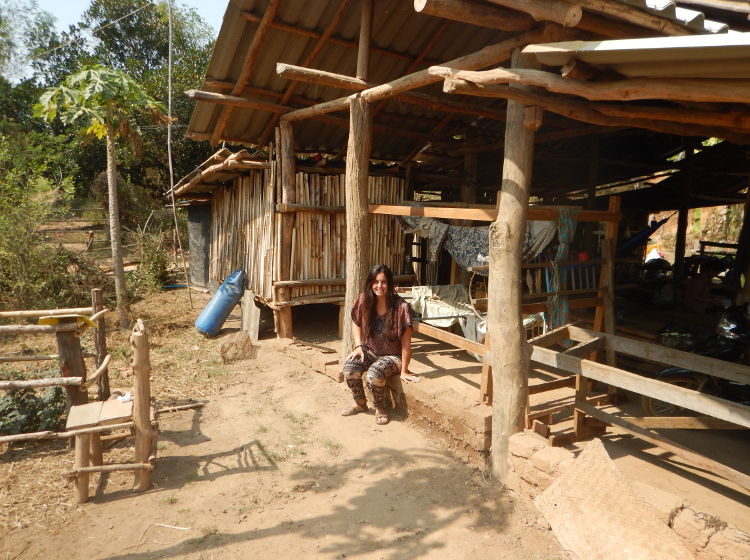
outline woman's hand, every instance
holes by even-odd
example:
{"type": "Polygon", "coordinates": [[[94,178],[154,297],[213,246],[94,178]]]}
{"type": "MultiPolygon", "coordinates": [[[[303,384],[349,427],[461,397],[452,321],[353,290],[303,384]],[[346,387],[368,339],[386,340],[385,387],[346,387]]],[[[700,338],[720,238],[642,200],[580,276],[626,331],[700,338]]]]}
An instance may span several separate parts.
{"type": "Polygon", "coordinates": [[[361,345],[359,345],[347,356],[346,361],[352,360],[356,358],[360,362],[364,360],[364,353],[363,349],[361,345]]]}

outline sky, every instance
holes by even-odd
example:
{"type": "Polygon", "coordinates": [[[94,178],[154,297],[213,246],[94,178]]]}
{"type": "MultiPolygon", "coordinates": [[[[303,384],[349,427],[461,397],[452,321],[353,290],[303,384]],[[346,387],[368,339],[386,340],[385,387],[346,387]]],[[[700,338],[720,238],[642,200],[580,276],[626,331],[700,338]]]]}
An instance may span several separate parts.
{"type": "MultiPolygon", "coordinates": [[[[62,30],[79,21],[81,15],[90,4],[90,0],[36,0],[39,7],[55,16],[58,29],[62,30]]],[[[195,9],[208,25],[214,29],[214,35],[218,35],[223,16],[226,10],[229,0],[176,0],[174,4],[183,4],[195,9]]]]}

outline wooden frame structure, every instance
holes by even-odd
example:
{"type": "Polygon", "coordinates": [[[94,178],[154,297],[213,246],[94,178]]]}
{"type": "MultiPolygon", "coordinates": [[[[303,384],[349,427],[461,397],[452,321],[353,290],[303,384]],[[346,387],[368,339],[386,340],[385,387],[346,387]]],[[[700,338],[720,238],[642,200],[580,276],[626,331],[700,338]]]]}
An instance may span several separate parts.
{"type": "Polygon", "coordinates": [[[688,460],[693,464],[706,468],[750,490],[750,476],[746,475],[700,455],[650,430],[667,428],[714,429],[727,427],[727,423],[750,429],[750,407],[714,396],[647,377],[589,359],[596,351],[624,354],[648,361],[688,368],[692,371],[750,385],[750,367],[714,359],[657,345],[568,325],[531,340],[532,346],[531,363],[568,373],[575,377],[574,427],[576,438],[586,437],[589,427],[588,418],[618,427],[647,441],[688,460]],[[613,415],[600,409],[588,399],[588,387],[590,379],[596,381],[661,400],[700,413],[700,417],[678,417],[632,418],[613,415]],[[564,340],[573,340],[575,345],[560,351],[549,348],[564,340]]]}
{"type": "MultiPolygon", "coordinates": [[[[503,481],[508,474],[508,436],[524,427],[529,355],[521,322],[521,245],[529,210],[535,142],[545,133],[535,134],[546,121],[554,122],[551,112],[597,127],[645,129],[665,134],[716,136],[743,144],[750,143],[750,121],[745,120],[746,108],[731,106],[731,119],[722,104],[746,101],[750,92],[750,81],[721,82],[720,92],[691,80],[689,91],[674,87],[674,79],[649,78],[647,84],[588,65],[572,54],[560,77],[539,69],[538,47],[554,41],[640,37],[663,35],[681,38],[721,28],[698,17],[683,22],[665,11],[656,13],[615,0],[492,0],[488,3],[469,0],[414,0],[416,11],[469,25],[468,32],[487,27],[515,32],[474,52],[454,54],[447,63],[427,60],[435,43],[448,27],[442,24],[400,76],[378,84],[365,69],[365,62],[375,53],[403,62],[403,53],[375,47],[370,37],[373,15],[371,2],[362,2],[358,45],[334,36],[346,3],[340,3],[323,31],[312,33],[274,20],[278,3],[271,0],[263,15],[242,13],[241,17],[257,23],[256,38],[275,29],[308,37],[312,42],[299,66],[278,65],[278,75],[293,80],[282,93],[247,87],[242,96],[226,96],[220,91],[245,87],[258,52],[253,39],[236,83],[212,79],[205,84],[216,91],[200,94],[216,103],[272,112],[265,125],[253,137],[237,138],[219,126],[210,134],[191,128],[192,137],[265,144],[274,123],[280,122],[281,176],[287,198],[281,203],[294,204],[289,170],[292,152],[291,123],[323,122],[340,126],[346,122],[330,115],[337,111],[350,111],[345,183],[347,224],[346,303],[350,304],[365,277],[361,260],[373,263],[365,233],[372,214],[415,212],[411,207],[375,206],[366,213],[368,162],[373,149],[373,135],[386,131],[395,137],[410,138],[419,143],[401,162],[406,167],[460,113],[484,111],[488,120],[493,108],[461,100],[462,108],[444,96],[427,100],[413,91],[443,81],[443,92],[507,99],[504,114],[505,140],[495,143],[503,161],[496,211],[492,216],[489,271],[494,287],[488,295],[489,327],[493,342],[485,357],[496,389],[493,405],[492,470],[503,481]],[[388,129],[372,120],[383,104],[399,98],[406,103],[432,103],[446,114],[418,139],[407,125],[388,129]],[[312,67],[324,42],[358,50],[356,77],[312,67]],[[294,92],[311,83],[355,92],[340,97],[326,96],[322,102],[300,97],[289,107],[294,92]],[[661,101],[660,106],[643,109],[628,103],[635,88],[643,96],[661,101]],[[619,102],[607,105],[575,97],[583,94],[619,102]],[[480,69],[509,63],[508,67],[486,71],[480,69]],[[259,99],[274,97],[274,106],[259,99]],[[699,103],[687,111],[680,105],[699,103]]],[[[483,211],[486,220],[490,211],[457,207],[423,212],[455,219],[470,219],[483,211]]],[[[603,267],[597,297],[611,303],[613,293],[611,264],[603,267]]],[[[612,263],[617,223],[609,220],[605,263],[612,263]]],[[[547,132],[553,139],[591,133],[590,126],[547,132]]],[[[602,307],[595,320],[596,328],[611,331],[613,318],[602,307]]],[[[282,254],[288,254],[293,229],[290,218],[282,228],[282,254]]],[[[350,352],[350,333],[345,328],[343,353],[350,352]]],[[[610,347],[602,347],[609,361],[614,357],[610,347]]],[[[466,145],[466,150],[483,151],[487,147],[466,145]]],[[[199,100],[203,122],[211,122],[199,100]]],[[[423,117],[409,118],[409,122],[424,122],[423,117]]],[[[589,195],[595,194],[595,183],[589,186],[589,195]]]]}

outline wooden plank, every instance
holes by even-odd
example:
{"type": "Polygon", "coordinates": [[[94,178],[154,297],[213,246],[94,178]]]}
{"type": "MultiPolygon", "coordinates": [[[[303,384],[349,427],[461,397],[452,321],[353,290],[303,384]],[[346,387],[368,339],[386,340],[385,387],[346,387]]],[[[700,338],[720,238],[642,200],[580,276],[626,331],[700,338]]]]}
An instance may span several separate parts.
{"type": "Polygon", "coordinates": [[[628,417],[624,419],[633,424],[642,428],[649,429],[731,429],[746,429],[744,427],[708,416],[700,416],[658,417],[628,417]]]}
{"type": "MultiPolygon", "coordinates": [[[[548,332],[529,340],[529,344],[536,345],[542,347],[548,347],[571,338],[568,329],[568,325],[564,325],[549,331],[548,332]]],[[[591,339],[593,337],[587,337],[585,340],[591,339]]]]}
{"type": "MultiPolygon", "coordinates": [[[[575,309],[592,308],[602,304],[602,298],[598,297],[596,298],[581,298],[569,300],[569,309],[573,310],[575,309]]],[[[522,304],[522,313],[535,313],[547,311],[547,307],[546,303],[531,303],[531,304],[522,304]]]]}
{"type": "Polygon", "coordinates": [[[688,461],[695,466],[716,474],[747,489],[750,489],[750,476],[730,468],[684,447],[660,435],[656,434],[618,417],[600,410],[595,407],[585,403],[576,403],[576,407],[589,416],[620,428],[635,435],[640,438],[672,453],[688,461]]]}
{"type": "Polygon", "coordinates": [[[529,395],[536,394],[567,387],[575,387],[575,376],[568,377],[547,382],[531,385],[529,387],[529,395]]]}
{"type": "Polygon", "coordinates": [[[750,428],[750,408],[737,403],[625,371],[614,367],[575,357],[566,355],[550,350],[534,346],[532,350],[531,361],[559,368],[574,374],[579,374],[586,378],[595,380],[667,402],[698,412],[750,428]]]}
{"type": "Polygon", "coordinates": [[[71,430],[88,427],[96,426],[99,420],[103,402],[99,401],[71,407],[69,411],[66,426],[66,430],[71,430]]]}
{"type": "Polygon", "coordinates": [[[414,332],[425,335],[440,341],[445,342],[457,348],[465,350],[479,355],[484,356],[486,349],[484,345],[478,342],[469,340],[459,335],[454,334],[433,326],[420,322],[414,322],[413,326],[414,332]]]}
{"type": "Polygon", "coordinates": [[[73,332],[79,329],[76,323],[71,323],[69,324],[47,325],[0,325],[0,335],[5,334],[44,334],[66,332],[73,332]]]}
{"type": "MultiPolygon", "coordinates": [[[[417,206],[401,205],[371,204],[369,208],[369,213],[378,214],[454,219],[481,221],[494,221],[497,216],[497,209],[491,208],[481,208],[417,206]]],[[[576,215],[577,221],[582,222],[592,221],[597,222],[615,221],[619,220],[619,213],[615,214],[607,211],[587,210],[579,210],[576,215]]],[[[559,216],[559,209],[554,207],[543,207],[529,206],[528,211],[528,220],[555,221],[559,216]]]]}
{"type": "Polygon", "coordinates": [[[720,360],[651,343],[589,330],[578,327],[571,327],[571,332],[580,334],[587,333],[593,336],[604,336],[606,340],[606,345],[614,351],[643,359],[648,361],[686,369],[744,384],[750,384],[750,367],[730,362],[720,360]]]}
{"type": "Polygon", "coordinates": [[[595,338],[578,344],[561,352],[562,354],[579,357],[587,357],[593,352],[603,348],[605,344],[605,337],[597,337],[595,338]]]}
{"type": "Polygon", "coordinates": [[[29,310],[7,311],[0,312],[0,318],[31,318],[47,316],[66,315],[79,315],[83,314],[88,315],[94,312],[93,307],[82,307],[80,308],[72,308],[43,310],[29,310]]]}
{"type": "MultiPolygon", "coordinates": [[[[492,392],[493,387],[492,380],[492,371],[488,361],[483,360],[481,369],[480,386],[480,402],[491,405],[492,403],[492,392]]],[[[484,343],[486,352],[490,350],[490,337],[489,333],[486,333],[484,343]]]]}

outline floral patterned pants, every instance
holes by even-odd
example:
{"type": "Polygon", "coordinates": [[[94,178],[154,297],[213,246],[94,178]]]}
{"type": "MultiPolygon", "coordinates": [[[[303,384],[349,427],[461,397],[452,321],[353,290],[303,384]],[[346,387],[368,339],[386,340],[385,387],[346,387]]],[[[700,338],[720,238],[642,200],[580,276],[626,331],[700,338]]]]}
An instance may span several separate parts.
{"type": "Polygon", "coordinates": [[[384,400],[384,392],[388,377],[397,376],[401,371],[401,357],[391,355],[377,356],[363,346],[364,360],[356,358],[348,360],[344,363],[343,371],[346,382],[352,392],[355,402],[367,402],[362,377],[366,372],[366,380],[373,397],[373,403],[376,409],[383,410],[384,400]]]}

